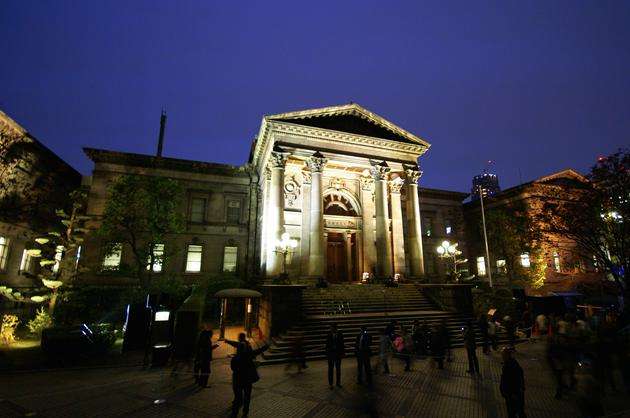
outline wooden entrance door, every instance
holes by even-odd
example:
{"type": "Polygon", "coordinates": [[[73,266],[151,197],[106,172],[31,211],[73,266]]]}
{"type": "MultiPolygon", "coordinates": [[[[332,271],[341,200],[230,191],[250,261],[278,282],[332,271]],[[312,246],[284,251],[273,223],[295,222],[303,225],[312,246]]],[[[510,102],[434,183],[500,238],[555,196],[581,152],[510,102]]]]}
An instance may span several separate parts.
{"type": "Polygon", "coordinates": [[[327,250],[327,281],[334,283],[339,283],[347,280],[347,265],[345,243],[343,239],[343,235],[340,233],[328,233],[327,250]]]}

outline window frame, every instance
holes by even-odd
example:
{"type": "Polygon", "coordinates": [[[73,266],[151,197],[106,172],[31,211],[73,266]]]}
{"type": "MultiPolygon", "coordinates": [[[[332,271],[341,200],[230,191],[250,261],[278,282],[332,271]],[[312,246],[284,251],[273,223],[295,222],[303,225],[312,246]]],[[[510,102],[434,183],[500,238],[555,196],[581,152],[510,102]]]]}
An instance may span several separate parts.
{"type": "Polygon", "coordinates": [[[6,236],[0,235],[0,237],[4,242],[0,244],[0,271],[5,272],[7,267],[10,249],[11,242],[11,238],[6,236]]]}
{"type": "Polygon", "coordinates": [[[208,198],[197,194],[191,194],[189,202],[188,219],[189,222],[195,224],[204,224],[207,220],[208,202],[208,198]],[[201,201],[202,205],[201,220],[199,221],[193,219],[193,210],[195,201],[201,201]]]}
{"type": "Polygon", "coordinates": [[[225,220],[226,224],[233,225],[237,225],[241,224],[241,222],[243,215],[243,199],[239,197],[226,196],[225,201],[225,220]],[[229,216],[230,208],[230,202],[238,202],[238,219],[235,221],[231,220],[229,216]]]}
{"type": "Polygon", "coordinates": [[[122,243],[118,243],[114,245],[118,249],[108,255],[104,253],[101,262],[101,271],[108,272],[119,271],[122,263],[123,247],[122,243]],[[112,266],[106,265],[106,261],[111,258],[114,253],[117,253],[118,262],[116,266],[112,266]]]}
{"type": "Polygon", "coordinates": [[[228,243],[223,246],[223,251],[222,264],[221,269],[222,273],[231,274],[237,274],[239,265],[238,259],[239,253],[239,248],[237,244],[232,243],[228,243]],[[226,264],[226,258],[227,252],[225,251],[229,248],[235,248],[234,270],[225,270],[226,264]]]}
{"type": "Polygon", "coordinates": [[[485,260],[485,256],[479,256],[477,257],[476,258],[476,265],[477,275],[480,277],[486,277],[488,273],[487,274],[487,270],[485,260]],[[480,266],[482,266],[481,270],[480,266]],[[480,263],[481,260],[481,265],[480,263]]]}
{"type": "MultiPolygon", "coordinates": [[[[186,256],[184,260],[184,274],[198,274],[202,273],[204,264],[203,262],[204,246],[198,243],[187,243],[186,246],[186,256]],[[199,247],[200,250],[199,253],[200,254],[198,264],[199,262],[199,270],[195,271],[195,270],[188,270],[189,262],[189,257],[191,253],[191,247],[199,247]]],[[[196,262],[195,260],[191,262],[196,262]]]]}
{"type": "Polygon", "coordinates": [[[525,253],[521,253],[519,257],[519,260],[521,267],[529,269],[530,267],[531,269],[531,261],[529,252],[523,252],[525,253]],[[525,265],[525,261],[526,259],[526,264],[528,265],[525,265]]]}
{"type": "Polygon", "coordinates": [[[147,261],[147,271],[156,274],[161,274],[164,270],[164,263],[165,243],[155,243],[151,249],[151,253],[147,261]],[[161,251],[159,264],[151,263],[151,256],[155,257],[157,246],[161,246],[161,251]],[[159,270],[156,270],[154,266],[159,265],[159,270]]]}

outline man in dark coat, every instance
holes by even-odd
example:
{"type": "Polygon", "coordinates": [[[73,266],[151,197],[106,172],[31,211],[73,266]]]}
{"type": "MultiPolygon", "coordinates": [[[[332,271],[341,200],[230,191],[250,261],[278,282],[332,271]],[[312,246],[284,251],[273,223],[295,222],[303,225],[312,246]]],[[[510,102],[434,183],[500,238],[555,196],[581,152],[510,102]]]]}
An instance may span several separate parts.
{"type": "Polygon", "coordinates": [[[363,371],[365,374],[368,386],[372,387],[372,374],[370,357],[372,353],[371,350],[372,337],[368,332],[366,326],[361,326],[360,333],[357,335],[355,343],[355,352],[357,363],[357,381],[359,384],[363,384],[363,371]]]}
{"type": "Polygon", "coordinates": [[[326,338],[326,343],[325,350],[328,363],[328,382],[331,389],[333,388],[333,368],[336,372],[336,385],[341,388],[341,361],[345,354],[344,336],[337,328],[337,324],[332,324],[326,338]]]}
{"type": "Polygon", "coordinates": [[[509,418],[525,418],[524,405],[524,393],[525,387],[523,370],[517,361],[513,357],[513,347],[506,347],[503,351],[503,365],[500,386],[500,391],[506,402],[507,410],[509,418]]]}
{"type": "Polygon", "coordinates": [[[437,364],[439,369],[444,369],[444,363],[445,349],[444,332],[440,329],[442,328],[435,325],[431,333],[431,340],[430,344],[431,350],[431,354],[434,360],[437,364]]]}
{"type": "Polygon", "coordinates": [[[468,321],[463,333],[464,345],[466,349],[468,360],[468,368],[467,373],[474,374],[479,372],[479,364],[478,359],[476,353],[477,344],[476,343],[476,334],[471,321],[468,321]]]}
{"type": "Polygon", "coordinates": [[[478,320],[478,327],[480,331],[482,338],[482,350],[484,354],[489,354],[489,346],[488,319],[486,314],[481,314],[478,320]]]}
{"type": "Polygon", "coordinates": [[[231,341],[226,339],[225,342],[237,349],[236,353],[231,361],[232,375],[232,382],[234,397],[231,416],[236,417],[242,405],[243,408],[243,417],[248,415],[252,389],[252,385],[260,379],[254,361],[256,356],[268,349],[269,345],[266,344],[259,348],[254,350],[246,339],[245,333],[240,333],[238,337],[238,341],[231,341]]]}
{"type": "Polygon", "coordinates": [[[207,385],[211,369],[212,351],[218,347],[218,344],[212,344],[213,331],[207,328],[200,332],[200,333],[198,338],[194,366],[194,377],[197,384],[202,387],[207,387],[207,385]]]}

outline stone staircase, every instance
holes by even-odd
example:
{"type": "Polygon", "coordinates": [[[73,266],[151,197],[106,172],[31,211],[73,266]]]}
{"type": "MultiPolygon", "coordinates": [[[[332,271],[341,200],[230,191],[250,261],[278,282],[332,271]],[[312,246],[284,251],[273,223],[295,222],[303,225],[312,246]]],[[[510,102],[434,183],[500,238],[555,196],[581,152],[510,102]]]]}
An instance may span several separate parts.
{"type": "Polygon", "coordinates": [[[418,287],[412,284],[407,284],[394,288],[390,288],[380,285],[353,285],[332,285],[325,289],[307,288],[302,292],[302,305],[304,316],[300,324],[291,328],[281,336],[274,338],[272,346],[263,356],[262,364],[269,364],[287,362],[290,358],[291,348],[296,338],[302,338],[307,359],[321,359],[325,357],[324,347],[326,335],[331,323],[336,323],[345,336],[347,355],[353,355],[354,340],[362,325],[366,325],[373,338],[373,349],[377,352],[380,331],[392,320],[397,320],[399,324],[409,329],[414,320],[425,321],[430,326],[444,321],[450,333],[452,347],[463,347],[461,335],[462,328],[471,317],[464,314],[439,310],[430,302],[418,287]]]}

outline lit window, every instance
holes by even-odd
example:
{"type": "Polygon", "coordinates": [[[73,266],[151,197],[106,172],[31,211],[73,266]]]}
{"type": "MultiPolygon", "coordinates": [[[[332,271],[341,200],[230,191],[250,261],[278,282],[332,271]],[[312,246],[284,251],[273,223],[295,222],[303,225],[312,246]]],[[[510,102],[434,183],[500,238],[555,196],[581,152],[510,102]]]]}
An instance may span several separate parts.
{"type": "Polygon", "coordinates": [[[202,250],[202,245],[188,245],[186,264],[186,272],[192,273],[201,272],[202,250]]]}
{"type": "Polygon", "coordinates": [[[155,272],[162,272],[162,267],[164,256],[164,244],[154,244],[152,251],[153,260],[153,264],[151,266],[151,255],[147,261],[147,270],[155,272]]]}
{"type": "Polygon", "coordinates": [[[526,268],[530,268],[530,258],[529,253],[524,253],[520,255],[520,262],[522,267],[526,268]]]}
{"type": "Polygon", "coordinates": [[[553,258],[554,268],[556,272],[560,272],[561,268],[560,261],[560,257],[558,253],[556,252],[553,253],[553,258]]]}
{"type": "Polygon", "coordinates": [[[206,204],[206,200],[202,198],[192,198],[191,205],[190,222],[203,223],[205,219],[206,204]]]}
{"type": "Polygon", "coordinates": [[[0,270],[4,270],[6,266],[7,259],[9,247],[9,239],[5,237],[1,236],[0,237],[0,270]]]}
{"type": "Polygon", "coordinates": [[[445,231],[446,235],[451,235],[452,231],[452,227],[451,222],[450,220],[446,220],[445,223],[445,231]]]}
{"type": "Polygon", "coordinates": [[[234,246],[224,246],[223,268],[223,272],[236,272],[237,262],[238,248],[234,246]]]}
{"type": "Polygon", "coordinates": [[[477,257],[477,268],[478,276],[486,276],[486,270],[485,259],[482,255],[481,257],[477,257]]]}
{"type": "Polygon", "coordinates": [[[32,264],[32,258],[29,254],[27,249],[24,249],[22,255],[19,272],[21,273],[30,272],[30,271],[32,264]]]}
{"type": "Polygon", "coordinates": [[[506,260],[504,259],[499,259],[496,261],[497,271],[498,273],[502,274],[506,274],[507,270],[506,265],[506,260]]]}
{"type": "Polygon", "coordinates": [[[120,266],[121,262],[122,250],[122,244],[117,244],[112,247],[111,252],[103,258],[102,268],[105,270],[117,270],[120,266]]]}
{"type": "Polygon", "coordinates": [[[57,245],[55,251],[55,255],[54,257],[55,263],[52,268],[53,273],[58,273],[61,261],[63,256],[64,248],[63,246],[57,245]]]}
{"type": "Polygon", "coordinates": [[[599,270],[597,258],[594,254],[592,257],[593,263],[593,267],[596,272],[599,272],[599,270]]]}
{"type": "Polygon", "coordinates": [[[237,224],[240,222],[241,214],[241,205],[239,200],[229,200],[227,204],[227,213],[226,217],[227,223],[232,224],[237,224]]]}

